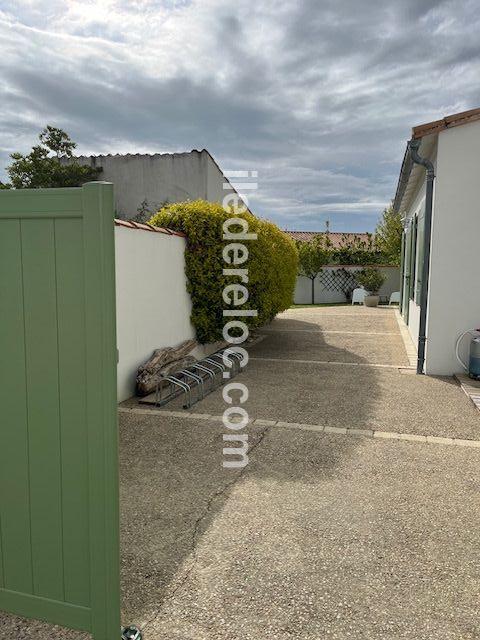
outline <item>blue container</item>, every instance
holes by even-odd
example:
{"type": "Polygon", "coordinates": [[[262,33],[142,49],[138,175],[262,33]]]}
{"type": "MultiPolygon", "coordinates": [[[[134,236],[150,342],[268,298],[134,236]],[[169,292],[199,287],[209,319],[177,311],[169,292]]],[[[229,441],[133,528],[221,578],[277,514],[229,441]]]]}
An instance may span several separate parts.
{"type": "Polygon", "coordinates": [[[480,335],[471,339],[470,345],[469,368],[469,377],[480,381],[480,335]]]}

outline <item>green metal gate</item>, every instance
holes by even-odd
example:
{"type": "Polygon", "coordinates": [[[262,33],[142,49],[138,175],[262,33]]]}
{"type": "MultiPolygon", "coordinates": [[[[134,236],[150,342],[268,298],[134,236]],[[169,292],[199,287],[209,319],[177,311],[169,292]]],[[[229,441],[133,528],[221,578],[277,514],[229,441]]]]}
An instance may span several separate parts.
{"type": "Polygon", "coordinates": [[[118,479],[118,451],[116,405],[116,364],[113,185],[106,183],[90,183],[80,188],[0,191],[0,609],[92,633],[96,640],[118,640],[120,632],[118,479]]]}

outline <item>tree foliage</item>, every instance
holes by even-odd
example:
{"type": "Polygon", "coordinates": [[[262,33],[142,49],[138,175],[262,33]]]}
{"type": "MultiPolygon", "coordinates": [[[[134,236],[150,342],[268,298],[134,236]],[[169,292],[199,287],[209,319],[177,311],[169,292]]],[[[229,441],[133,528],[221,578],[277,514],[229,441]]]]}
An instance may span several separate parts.
{"type": "Polygon", "coordinates": [[[372,295],[377,295],[379,290],[384,283],[386,278],[386,276],[380,272],[377,268],[373,267],[366,267],[354,275],[359,284],[372,295]]]}
{"type": "Polygon", "coordinates": [[[0,183],[0,188],[9,188],[20,189],[27,188],[70,187],[79,186],[90,181],[97,180],[101,169],[78,164],[72,157],[73,151],[76,145],[63,130],[48,125],[39,135],[40,144],[33,146],[31,152],[25,155],[17,152],[11,154],[12,163],[6,168],[11,182],[7,184],[0,183]],[[68,164],[61,161],[65,159],[69,159],[68,164]]]}
{"type": "Polygon", "coordinates": [[[331,261],[332,252],[330,247],[330,243],[327,236],[317,235],[311,242],[297,242],[297,247],[299,255],[299,275],[314,279],[325,265],[331,261]]]}
{"type": "Polygon", "coordinates": [[[401,254],[401,242],[403,227],[401,217],[399,213],[395,213],[392,205],[384,210],[381,220],[377,226],[375,234],[375,242],[379,252],[386,257],[386,261],[390,264],[399,265],[401,254]]]}
{"type": "Polygon", "coordinates": [[[233,284],[244,284],[248,291],[248,301],[233,308],[256,310],[258,315],[240,318],[251,328],[260,326],[272,320],[277,314],[291,305],[297,276],[298,256],[294,241],[272,223],[258,218],[249,212],[230,208],[226,211],[221,204],[198,200],[167,205],[149,220],[151,224],[184,232],[188,240],[185,256],[187,281],[187,287],[192,303],[192,320],[200,344],[222,340],[222,332],[226,321],[222,310],[230,308],[223,298],[224,287],[233,284]],[[257,233],[257,239],[241,241],[248,249],[248,258],[241,266],[228,265],[224,258],[223,251],[227,244],[236,240],[223,240],[223,223],[233,217],[244,219],[248,225],[248,233],[257,233]],[[241,274],[229,275],[223,271],[229,268],[240,270],[247,269],[248,282],[244,282],[241,274]]]}
{"type": "Polygon", "coordinates": [[[315,279],[321,271],[323,267],[331,262],[332,255],[331,244],[328,235],[319,234],[313,238],[311,242],[297,242],[297,247],[299,258],[299,275],[307,277],[311,280],[311,303],[314,304],[315,296],[315,279]]]}
{"type": "Polygon", "coordinates": [[[332,263],[336,264],[351,265],[362,265],[375,263],[376,264],[384,262],[385,258],[376,246],[372,235],[368,233],[366,239],[356,236],[352,236],[344,234],[341,239],[339,247],[335,248],[332,252],[332,263]]]}

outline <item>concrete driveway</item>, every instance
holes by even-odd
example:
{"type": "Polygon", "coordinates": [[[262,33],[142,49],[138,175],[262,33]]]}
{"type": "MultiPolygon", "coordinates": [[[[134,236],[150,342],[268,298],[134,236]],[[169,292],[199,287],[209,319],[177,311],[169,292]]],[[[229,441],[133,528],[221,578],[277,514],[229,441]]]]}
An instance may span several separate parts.
{"type": "MultiPolygon", "coordinates": [[[[262,339],[252,347],[249,368],[237,378],[249,387],[250,440],[249,464],[243,471],[222,468],[223,426],[219,417],[226,407],[218,390],[186,412],[173,405],[159,411],[128,403],[120,411],[122,497],[122,579],[124,620],[141,624],[146,640],[287,640],[360,639],[465,640],[480,638],[478,604],[480,592],[479,532],[480,426],[479,413],[453,380],[412,376],[393,310],[335,307],[290,310],[262,331],[262,339]]],[[[85,638],[80,634],[4,615],[0,620],[0,638],[85,638]]]]}

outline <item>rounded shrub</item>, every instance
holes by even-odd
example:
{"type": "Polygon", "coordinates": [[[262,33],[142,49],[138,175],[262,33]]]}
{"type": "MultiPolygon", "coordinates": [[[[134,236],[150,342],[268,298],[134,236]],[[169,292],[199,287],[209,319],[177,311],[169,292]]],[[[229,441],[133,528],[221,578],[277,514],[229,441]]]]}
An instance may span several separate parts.
{"type": "MultiPolygon", "coordinates": [[[[219,203],[212,203],[201,200],[196,200],[167,205],[150,219],[150,224],[165,227],[185,233],[187,237],[186,264],[187,287],[192,303],[192,322],[195,327],[198,341],[204,343],[222,340],[223,328],[228,319],[223,316],[223,309],[248,309],[257,311],[257,317],[240,317],[251,329],[260,326],[272,320],[276,314],[288,308],[292,302],[298,267],[298,254],[294,241],[271,222],[259,219],[248,211],[227,210],[219,203]],[[224,239],[223,223],[232,217],[244,219],[248,225],[247,233],[257,233],[257,240],[224,239]],[[223,254],[224,247],[233,242],[240,242],[248,248],[248,259],[242,264],[226,264],[223,254]],[[248,301],[238,306],[233,306],[223,300],[223,290],[228,284],[243,284],[248,290],[248,301]],[[224,275],[224,269],[248,269],[248,283],[243,283],[240,275],[224,275]]],[[[229,231],[240,232],[240,225],[231,225],[229,231]]]]}
{"type": "Polygon", "coordinates": [[[358,283],[359,284],[372,295],[377,295],[380,289],[386,280],[386,276],[380,272],[377,268],[371,267],[366,267],[355,274],[355,278],[358,283]]]}

